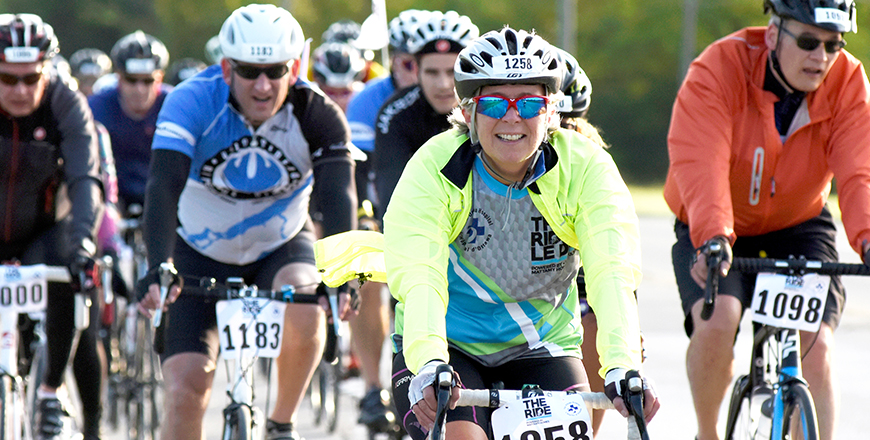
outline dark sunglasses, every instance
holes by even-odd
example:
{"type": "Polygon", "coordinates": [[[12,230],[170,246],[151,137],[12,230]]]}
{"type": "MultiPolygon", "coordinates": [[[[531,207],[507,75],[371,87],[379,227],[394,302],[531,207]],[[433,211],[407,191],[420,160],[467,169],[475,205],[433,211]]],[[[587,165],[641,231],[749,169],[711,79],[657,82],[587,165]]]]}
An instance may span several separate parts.
{"type": "Polygon", "coordinates": [[[19,82],[23,82],[26,86],[31,86],[37,83],[42,77],[42,72],[38,73],[33,73],[21,76],[15,75],[8,73],[0,73],[0,82],[1,82],[9,86],[16,86],[19,82]]]}
{"type": "Polygon", "coordinates": [[[473,98],[477,105],[477,112],[489,117],[496,119],[502,119],[511,107],[515,108],[520,117],[524,119],[530,119],[545,113],[547,105],[549,101],[547,97],[534,95],[527,95],[516,98],[509,98],[493,95],[478,96],[473,98]]]}
{"type": "Polygon", "coordinates": [[[134,85],[140,82],[146,85],[151,85],[155,82],[155,78],[151,77],[135,77],[127,75],[123,76],[125,82],[129,83],[134,85]]]}
{"type": "Polygon", "coordinates": [[[799,36],[795,35],[782,25],[778,26],[782,32],[795,39],[797,46],[801,49],[807,51],[814,51],[819,45],[823,43],[826,52],[830,54],[836,53],[846,46],[846,40],[837,40],[823,41],[809,35],[803,34],[799,36]]]}
{"type": "Polygon", "coordinates": [[[232,60],[228,60],[234,71],[241,77],[248,80],[256,80],[261,74],[265,74],[270,80],[276,80],[285,76],[289,71],[289,64],[282,64],[265,67],[257,67],[238,63],[232,60]]]}

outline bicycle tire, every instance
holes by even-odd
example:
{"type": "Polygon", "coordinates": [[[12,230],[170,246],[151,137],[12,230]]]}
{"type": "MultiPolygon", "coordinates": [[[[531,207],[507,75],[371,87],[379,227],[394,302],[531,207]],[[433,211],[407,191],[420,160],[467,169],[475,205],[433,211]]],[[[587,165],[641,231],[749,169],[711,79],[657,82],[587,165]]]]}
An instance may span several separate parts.
{"type": "Polygon", "coordinates": [[[138,316],[136,326],[136,349],[133,357],[131,377],[134,381],[127,406],[128,434],[128,440],[152,440],[158,438],[159,418],[159,398],[160,384],[157,378],[156,368],[158,368],[154,353],[151,349],[150,328],[150,320],[143,316],[138,316]]]}
{"type": "Polygon", "coordinates": [[[732,389],[731,396],[726,422],[726,427],[725,440],[750,440],[754,437],[751,431],[752,419],[750,408],[751,385],[748,375],[742,375],[736,380],[732,389]]]}
{"type": "Polygon", "coordinates": [[[326,380],[324,370],[325,361],[321,361],[315,370],[307,391],[309,401],[311,405],[314,416],[314,422],[315,426],[320,426],[325,419],[323,400],[325,396],[321,393],[324,387],[322,381],[326,380]]]}
{"type": "Polygon", "coordinates": [[[333,433],[337,430],[339,417],[340,399],[340,386],[343,373],[343,366],[340,358],[335,362],[327,366],[330,372],[328,384],[330,391],[327,409],[327,427],[329,433],[333,433]]]}
{"type": "Polygon", "coordinates": [[[819,437],[817,417],[812,397],[808,388],[804,383],[791,383],[785,392],[784,399],[785,403],[782,424],[783,438],[796,438],[791,435],[792,419],[796,414],[800,419],[800,424],[797,426],[802,426],[804,431],[803,436],[804,440],[818,440],[819,437]]]}
{"type": "Polygon", "coordinates": [[[12,397],[12,378],[4,373],[2,376],[2,383],[0,383],[0,440],[11,440],[15,438],[13,434],[12,426],[13,426],[14,411],[8,411],[8,409],[13,408],[12,397]]]}
{"type": "Polygon", "coordinates": [[[251,427],[252,429],[252,419],[251,408],[245,405],[234,405],[224,411],[224,427],[222,440],[251,440],[252,436],[251,427]]]}
{"type": "Polygon", "coordinates": [[[44,340],[34,351],[27,383],[26,406],[30,409],[27,422],[30,424],[31,432],[35,433],[38,428],[37,423],[37,410],[38,400],[36,392],[43,382],[44,374],[46,367],[46,346],[44,340]]]}

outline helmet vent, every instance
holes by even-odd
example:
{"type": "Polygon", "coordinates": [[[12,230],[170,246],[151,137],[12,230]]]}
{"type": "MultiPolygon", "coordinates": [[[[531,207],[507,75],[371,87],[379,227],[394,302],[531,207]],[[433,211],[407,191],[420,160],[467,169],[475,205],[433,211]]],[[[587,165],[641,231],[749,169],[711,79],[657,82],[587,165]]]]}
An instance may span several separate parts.
{"type": "Polygon", "coordinates": [[[516,34],[513,32],[505,32],[504,37],[505,35],[505,41],[507,45],[507,50],[508,54],[513,55],[517,55],[518,52],[516,34]]]}

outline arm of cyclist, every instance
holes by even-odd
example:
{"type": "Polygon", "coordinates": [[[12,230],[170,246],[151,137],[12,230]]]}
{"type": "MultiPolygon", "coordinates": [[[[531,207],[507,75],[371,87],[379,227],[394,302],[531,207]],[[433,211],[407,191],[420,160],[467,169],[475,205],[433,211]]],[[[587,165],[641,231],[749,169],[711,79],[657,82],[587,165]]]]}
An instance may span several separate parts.
{"type": "Polygon", "coordinates": [[[97,281],[92,278],[95,274],[95,264],[93,259],[96,253],[95,241],[100,220],[104,211],[103,190],[101,180],[99,147],[97,134],[87,102],[82,96],[62,87],[57,87],[53,90],[52,109],[57,115],[58,127],[62,134],[60,146],[68,195],[71,205],[71,225],[69,233],[72,253],[69,264],[75,290],[93,287],[97,281]],[[78,286],[80,273],[85,275],[85,285],[78,286]]]}
{"type": "MultiPolygon", "coordinates": [[[[628,190],[621,178],[611,157],[603,149],[595,148],[592,153],[584,171],[579,174],[583,176],[582,189],[579,193],[580,205],[585,212],[576,216],[575,227],[584,269],[588,301],[598,317],[597,349],[600,354],[602,369],[599,373],[605,377],[606,384],[618,384],[628,370],[640,370],[642,359],[638,312],[635,292],[641,280],[640,265],[640,244],[638,222],[628,190]]],[[[645,392],[644,411],[646,419],[651,419],[657,411],[660,404],[653,390],[648,388],[645,392]]],[[[630,415],[620,394],[607,393],[623,417],[630,415]]]]}
{"type": "MultiPolygon", "coordinates": [[[[190,157],[177,151],[162,149],[154,149],[152,155],[151,168],[146,189],[144,220],[142,225],[144,238],[148,252],[148,264],[150,269],[146,277],[148,281],[140,284],[148,287],[146,292],[139,291],[140,298],[139,310],[150,317],[150,311],[159,307],[160,294],[156,270],[162,262],[170,260],[174,249],[175,239],[175,230],[177,226],[176,208],[190,169],[191,161],[190,157]]],[[[181,290],[176,286],[171,289],[167,300],[168,304],[176,300],[181,290]]]]}

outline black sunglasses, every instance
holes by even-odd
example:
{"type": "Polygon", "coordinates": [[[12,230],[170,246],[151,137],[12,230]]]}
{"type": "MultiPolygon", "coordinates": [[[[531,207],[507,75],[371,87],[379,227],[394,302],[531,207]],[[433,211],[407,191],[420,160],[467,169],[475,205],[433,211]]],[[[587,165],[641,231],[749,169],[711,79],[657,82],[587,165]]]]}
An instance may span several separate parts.
{"type": "Polygon", "coordinates": [[[276,80],[285,76],[289,71],[289,64],[280,64],[267,67],[257,67],[238,63],[233,60],[228,60],[234,71],[241,77],[248,80],[256,80],[261,74],[265,74],[270,80],[276,80]]]}
{"type": "Polygon", "coordinates": [[[134,85],[140,82],[146,85],[151,85],[155,82],[155,78],[151,77],[135,77],[128,75],[124,75],[123,77],[126,82],[134,85]]]}
{"type": "Polygon", "coordinates": [[[782,25],[778,26],[782,32],[795,39],[797,46],[801,49],[807,51],[814,51],[819,45],[823,43],[826,52],[830,54],[836,53],[846,46],[846,40],[835,40],[823,41],[809,35],[803,34],[799,36],[795,35],[782,25]]]}
{"type": "Polygon", "coordinates": [[[42,72],[36,73],[32,73],[25,75],[21,76],[15,75],[8,73],[2,72],[4,73],[0,73],[0,82],[1,82],[9,86],[16,86],[19,82],[23,82],[26,86],[31,86],[35,84],[40,80],[42,76],[42,72]]]}

